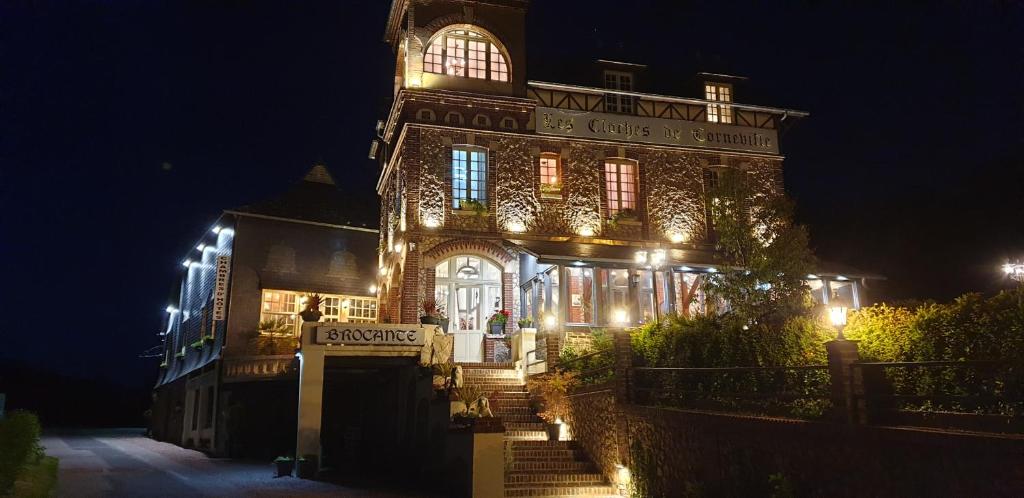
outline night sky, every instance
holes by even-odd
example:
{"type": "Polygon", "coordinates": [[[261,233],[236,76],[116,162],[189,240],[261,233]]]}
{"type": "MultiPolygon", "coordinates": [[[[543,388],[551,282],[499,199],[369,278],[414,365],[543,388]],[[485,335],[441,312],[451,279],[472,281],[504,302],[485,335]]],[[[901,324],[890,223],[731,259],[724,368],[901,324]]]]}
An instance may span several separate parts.
{"type": "MultiPolygon", "coordinates": [[[[160,359],[138,359],[139,352],[159,344],[158,331],[184,256],[222,210],[260,200],[296,180],[316,161],[324,161],[360,204],[375,198],[376,165],[365,158],[376,119],[384,117],[392,92],[393,56],[381,37],[390,0],[239,2],[9,1],[0,6],[0,246],[3,276],[0,362],[18,361],[72,375],[115,380],[131,386],[151,386],[160,359]]],[[[576,80],[561,62],[602,57],[648,64],[657,91],[698,97],[688,78],[700,70],[743,75],[751,79],[736,101],[804,110],[812,114],[781,138],[787,191],[798,201],[798,220],[809,225],[817,255],[889,277],[873,287],[872,299],[950,298],[967,291],[993,292],[1006,285],[997,267],[1009,257],[1024,257],[1024,10],[1021,2],[922,2],[901,6],[805,2],[792,4],[664,1],[535,0],[528,18],[528,78],[546,81],[576,80]]]]}

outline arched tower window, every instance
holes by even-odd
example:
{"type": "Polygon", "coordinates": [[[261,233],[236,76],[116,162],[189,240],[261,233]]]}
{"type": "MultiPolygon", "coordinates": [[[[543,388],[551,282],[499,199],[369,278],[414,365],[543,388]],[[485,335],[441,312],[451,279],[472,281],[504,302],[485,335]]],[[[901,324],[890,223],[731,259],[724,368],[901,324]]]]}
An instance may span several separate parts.
{"type": "Polygon", "coordinates": [[[437,33],[428,45],[423,60],[425,72],[458,77],[465,77],[504,82],[509,82],[509,68],[504,50],[494,38],[482,31],[460,28],[450,28],[437,33]]]}

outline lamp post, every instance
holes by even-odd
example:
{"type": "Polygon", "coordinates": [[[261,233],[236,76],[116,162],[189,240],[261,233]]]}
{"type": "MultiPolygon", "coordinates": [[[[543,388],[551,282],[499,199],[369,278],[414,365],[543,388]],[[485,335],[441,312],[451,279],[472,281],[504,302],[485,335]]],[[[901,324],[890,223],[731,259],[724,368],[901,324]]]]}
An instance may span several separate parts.
{"type": "MultiPolygon", "coordinates": [[[[1007,262],[1002,267],[1003,272],[1007,277],[1016,282],[1018,286],[1024,288],[1024,262],[1017,261],[1015,262],[1007,262]]],[[[1022,289],[1022,292],[1018,292],[1018,305],[1022,305],[1024,302],[1024,289],[1022,289]]]]}
{"type": "Polygon", "coordinates": [[[847,316],[849,307],[843,298],[836,296],[830,300],[828,307],[829,318],[831,323],[837,330],[837,341],[846,341],[843,330],[847,323],[847,316]]]}

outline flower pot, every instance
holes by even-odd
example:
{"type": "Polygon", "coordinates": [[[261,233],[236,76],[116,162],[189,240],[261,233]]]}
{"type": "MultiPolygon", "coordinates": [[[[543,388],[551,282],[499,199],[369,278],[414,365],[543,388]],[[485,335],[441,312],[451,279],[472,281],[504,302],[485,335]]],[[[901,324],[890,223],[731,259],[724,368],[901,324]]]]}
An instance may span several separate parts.
{"type": "Polygon", "coordinates": [[[504,335],[504,324],[498,323],[490,323],[490,333],[493,335],[504,335]]]}
{"type": "Polygon", "coordinates": [[[558,441],[560,437],[561,427],[561,423],[545,423],[545,430],[547,434],[548,441],[558,441]]]}
{"type": "Polygon", "coordinates": [[[444,319],[439,319],[438,323],[441,327],[443,332],[447,335],[450,321],[448,318],[442,318],[444,319]]]}
{"type": "Polygon", "coordinates": [[[318,322],[322,315],[320,311],[312,309],[307,309],[299,313],[304,322],[318,322]]]}
{"type": "Polygon", "coordinates": [[[423,324],[440,325],[440,318],[433,316],[426,315],[420,317],[420,323],[423,324]]]}
{"type": "Polygon", "coordinates": [[[291,476],[294,469],[294,460],[289,459],[287,460],[276,460],[275,462],[277,470],[277,477],[291,476]]]}
{"type": "Polygon", "coordinates": [[[297,471],[297,477],[304,479],[312,479],[316,478],[318,465],[317,464],[318,460],[316,455],[307,455],[298,460],[297,471]]]}

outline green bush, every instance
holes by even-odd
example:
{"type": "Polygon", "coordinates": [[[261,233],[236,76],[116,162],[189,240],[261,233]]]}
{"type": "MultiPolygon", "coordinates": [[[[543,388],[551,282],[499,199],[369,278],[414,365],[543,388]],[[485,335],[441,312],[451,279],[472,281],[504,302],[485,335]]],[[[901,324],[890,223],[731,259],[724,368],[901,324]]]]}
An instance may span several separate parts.
{"type": "MultiPolygon", "coordinates": [[[[578,350],[570,346],[563,348],[559,355],[559,364],[563,365],[563,369],[578,374],[585,374],[600,368],[612,367],[614,363],[613,344],[612,335],[603,329],[592,329],[589,346],[583,347],[578,350]],[[577,361],[573,361],[582,356],[597,352],[606,352],[577,361]]],[[[579,377],[580,384],[592,384],[605,381],[613,377],[613,371],[609,368],[607,370],[589,374],[579,377]]]]}
{"type": "Polygon", "coordinates": [[[38,463],[43,456],[43,452],[39,442],[41,428],[37,417],[32,413],[21,411],[14,411],[7,414],[6,418],[0,419],[0,494],[6,493],[11,490],[20,471],[25,465],[38,463]]]}

